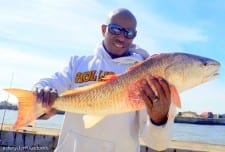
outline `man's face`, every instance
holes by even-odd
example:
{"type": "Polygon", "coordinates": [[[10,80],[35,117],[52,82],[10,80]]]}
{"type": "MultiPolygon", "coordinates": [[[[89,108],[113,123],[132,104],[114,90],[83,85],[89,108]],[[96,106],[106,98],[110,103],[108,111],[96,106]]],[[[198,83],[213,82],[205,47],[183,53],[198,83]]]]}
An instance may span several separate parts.
{"type": "Polygon", "coordinates": [[[129,36],[130,32],[132,35],[132,31],[135,32],[135,36],[136,34],[136,23],[132,20],[123,20],[123,19],[119,17],[114,17],[109,24],[107,25],[102,25],[102,33],[104,37],[103,43],[107,50],[109,52],[116,55],[121,55],[127,51],[132,43],[133,39],[132,38],[128,38],[124,35],[128,34],[129,36]],[[117,32],[117,34],[110,32],[110,26],[108,26],[108,25],[112,25],[112,28],[121,29],[123,30],[116,30],[121,32],[120,33],[119,35],[117,32]],[[128,30],[126,33],[126,29],[128,30]]]}

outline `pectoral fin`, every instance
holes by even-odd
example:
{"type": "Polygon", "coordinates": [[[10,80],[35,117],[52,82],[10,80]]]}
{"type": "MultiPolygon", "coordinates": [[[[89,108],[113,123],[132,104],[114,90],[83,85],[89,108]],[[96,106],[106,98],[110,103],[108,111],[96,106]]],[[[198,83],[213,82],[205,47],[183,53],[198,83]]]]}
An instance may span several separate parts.
{"type": "Polygon", "coordinates": [[[102,120],[105,116],[95,115],[84,115],[83,118],[85,128],[91,128],[92,127],[102,120]]]}
{"type": "Polygon", "coordinates": [[[171,95],[171,102],[175,103],[173,104],[177,106],[175,107],[181,108],[181,102],[179,94],[175,86],[174,85],[170,85],[171,95]]]}

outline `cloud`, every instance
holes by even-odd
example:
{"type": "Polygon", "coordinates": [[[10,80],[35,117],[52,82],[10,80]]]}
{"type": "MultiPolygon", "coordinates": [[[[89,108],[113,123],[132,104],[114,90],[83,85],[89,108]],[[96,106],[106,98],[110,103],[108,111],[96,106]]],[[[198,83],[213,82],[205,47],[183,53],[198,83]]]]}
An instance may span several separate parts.
{"type": "MultiPolygon", "coordinates": [[[[101,3],[97,1],[92,1],[88,0],[82,1],[76,1],[68,0],[64,1],[54,0],[41,0],[43,1],[27,2],[26,5],[22,5],[17,1],[18,5],[16,7],[8,5],[7,9],[1,5],[0,28],[0,34],[6,38],[12,40],[39,45],[60,47],[67,46],[79,45],[92,47],[96,45],[102,38],[100,29],[100,25],[105,22],[106,16],[109,10],[114,9],[106,3],[101,3]]],[[[159,40],[166,40],[183,42],[198,41],[205,41],[209,38],[199,29],[176,24],[162,17],[161,17],[150,11],[146,11],[142,9],[141,4],[133,4],[136,2],[132,1],[129,6],[134,12],[138,18],[139,26],[138,37],[142,37],[139,39],[145,44],[149,44],[149,43],[158,48],[159,44],[157,44],[159,40]]],[[[127,3],[116,1],[114,5],[121,6],[127,3]]]]}
{"type": "Polygon", "coordinates": [[[140,25],[142,29],[145,31],[141,34],[147,35],[151,37],[151,36],[158,39],[166,39],[172,41],[181,42],[185,42],[202,41],[204,42],[208,40],[208,36],[203,32],[205,31],[201,29],[196,27],[192,27],[185,25],[180,24],[178,23],[174,23],[174,21],[171,21],[161,16],[159,16],[153,13],[150,12],[152,11],[147,12],[145,11],[141,11],[139,15],[139,18],[140,22],[144,25],[140,25]]]}
{"type": "Polygon", "coordinates": [[[51,58],[51,56],[45,56],[35,53],[31,51],[29,52],[25,52],[18,49],[13,48],[3,47],[0,46],[0,55],[1,53],[0,59],[1,71],[0,69],[1,81],[0,87],[9,87],[9,83],[11,79],[13,72],[14,74],[13,86],[16,87],[26,88],[30,89],[34,83],[36,83],[40,78],[44,77],[49,76],[55,72],[57,70],[59,71],[63,69],[63,67],[67,65],[68,61],[68,60],[61,58],[57,57],[51,58]]]}
{"type": "Polygon", "coordinates": [[[31,51],[29,53],[25,51],[20,51],[22,50],[6,47],[4,47],[0,46],[0,54],[1,54],[0,58],[0,62],[5,65],[12,65],[26,67],[32,67],[36,68],[38,66],[44,68],[45,68],[47,64],[49,68],[55,67],[57,63],[65,63],[65,61],[63,61],[58,58],[52,58],[40,55],[31,51]]]}
{"type": "MultiPolygon", "coordinates": [[[[51,75],[58,70],[59,71],[63,69],[63,67],[67,65],[68,61],[67,59],[57,57],[51,58],[51,56],[47,56],[35,53],[34,51],[26,52],[25,50],[21,50],[17,48],[2,46],[0,44],[0,70],[1,79],[0,86],[0,101],[7,100],[8,98],[8,93],[7,93],[1,89],[11,87],[27,89],[32,89],[32,86],[41,78],[46,77],[51,75]]],[[[17,103],[17,99],[14,96],[10,95],[9,98],[9,102],[13,103],[17,103]]]]}
{"type": "Polygon", "coordinates": [[[103,15],[105,20],[105,16],[107,15],[101,12],[107,11],[105,7],[99,3],[95,1],[53,1],[49,0],[47,1],[43,0],[38,2],[29,2],[25,5],[19,5],[16,7],[11,6],[6,9],[2,7],[0,19],[0,35],[7,39],[17,41],[34,44],[45,45],[51,45],[60,46],[77,44],[90,45],[94,45],[101,40],[101,36],[100,25],[104,22],[103,15]],[[86,4],[89,3],[88,7],[86,4]]]}

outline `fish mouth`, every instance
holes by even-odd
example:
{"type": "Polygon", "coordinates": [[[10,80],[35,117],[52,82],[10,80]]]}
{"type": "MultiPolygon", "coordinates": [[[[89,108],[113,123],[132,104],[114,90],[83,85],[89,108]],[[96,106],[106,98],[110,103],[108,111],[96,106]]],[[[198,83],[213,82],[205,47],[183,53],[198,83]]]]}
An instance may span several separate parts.
{"type": "Polygon", "coordinates": [[[213,74],[212,74],[211,78],[214,79],[218,77],[219,77],[220,74],[217,72],[213,74]]]}
{"type": "Polygon", "coordinates": [[[208,82],[208,81],[216,79],[219,75],[219,73],[213,73],[213,74],[206,76],[202,81],[202,83],[208,82]]]}
{"type": "Polygon", "coordinates": [[[203,81],[204,82],[211,80],[213,80],[219,77],[219,75],[220,75],[218,71],[219,69],[219,67],[213,71],[208,75],[206,77],[203,81]]]}
{"type": "Polygon", "coordinates": [[[212,67],[213,65],[215,69],[210,73],[208,77],[211,79],[213,79],[217,78],[220,74],[219,75],[219,70],[221,66],[221,64],[219,62],[215,61],[213,61],[215,62],[211,64],[212,67]]]}
{"type": "Polygon", "coordinates": [[[217,77],[221,74],[219,74],[219,70],[221,66],[222,65],[218,62],[216,65],[217,67],[212,74],[212,77],[217,77]]]}

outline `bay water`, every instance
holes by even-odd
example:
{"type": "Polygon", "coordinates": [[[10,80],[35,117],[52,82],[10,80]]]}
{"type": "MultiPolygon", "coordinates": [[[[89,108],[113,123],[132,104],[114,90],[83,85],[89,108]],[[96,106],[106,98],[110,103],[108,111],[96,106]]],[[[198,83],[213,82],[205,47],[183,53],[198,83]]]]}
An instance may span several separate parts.
{"type": "MultiPolygon", "coordinates": [[[[191,124],[179,123],[175,123],[174,126],[173,140],[186,141],[192,141],[204,143],[213,144],[225,145],[225,126],[223,125],[199,125],[191,124]]],[[[38,120],[36,121],[36,125],[37,127],[56,128],[61,128],[63,121],[64,115],[56,115],[47,120],[38,120]]],[[[0,124],[2,124],[2,122],[6,124],[12,124],[16,121],[17,111],[11,110],[0,110],[0,124]],[[5,112],[5,116],[3,119],[4,114],[5,112]]]]}

